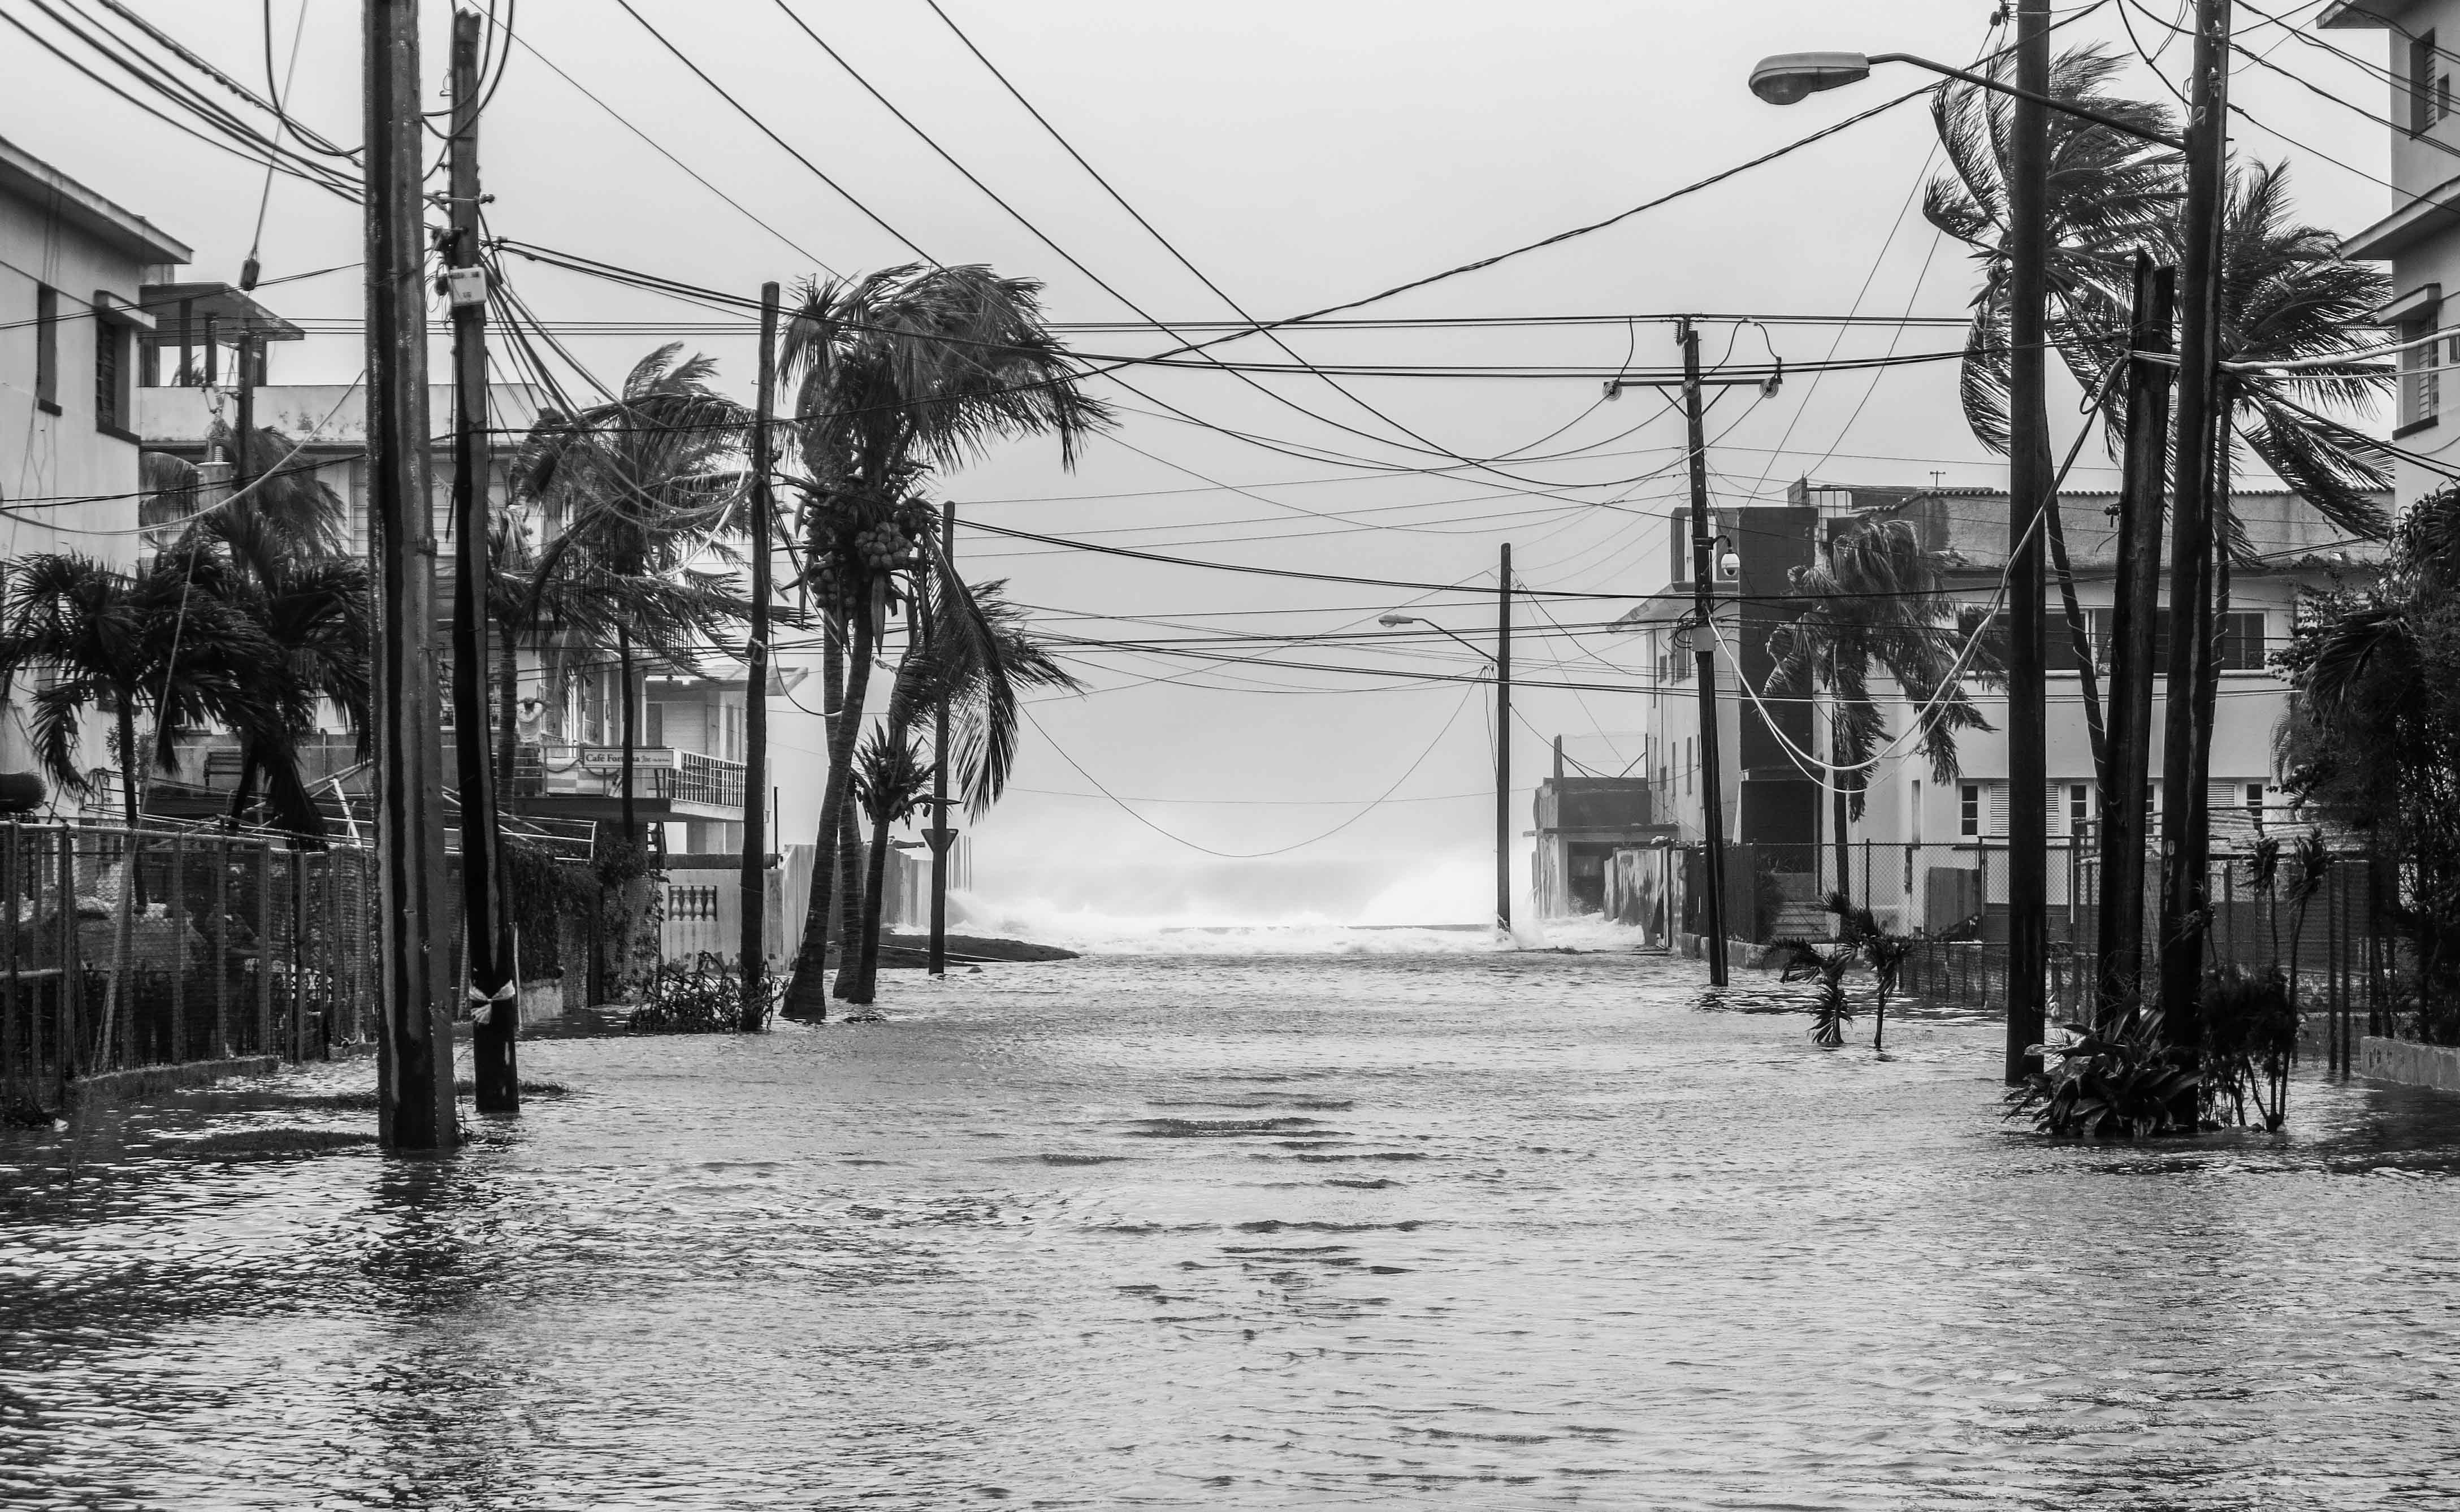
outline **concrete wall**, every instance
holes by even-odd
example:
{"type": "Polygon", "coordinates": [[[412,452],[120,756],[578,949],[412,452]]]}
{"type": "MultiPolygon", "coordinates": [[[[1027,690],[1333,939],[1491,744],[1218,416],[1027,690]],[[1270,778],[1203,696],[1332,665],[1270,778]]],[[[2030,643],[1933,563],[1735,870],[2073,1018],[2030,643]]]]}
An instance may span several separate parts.
{"type": "Polygon", "coordinates": [[[2359,1075],[2369,1078],[2460,1092],[2460,1048],[2442,1047],[2368,1035],[2360,1039],[2356,1069],[2359,1075]]]}

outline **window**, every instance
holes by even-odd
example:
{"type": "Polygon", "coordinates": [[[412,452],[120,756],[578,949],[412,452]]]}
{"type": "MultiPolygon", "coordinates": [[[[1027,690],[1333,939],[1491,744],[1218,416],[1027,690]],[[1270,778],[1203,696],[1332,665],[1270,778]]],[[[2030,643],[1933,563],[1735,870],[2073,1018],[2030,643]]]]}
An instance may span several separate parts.
{"type": "Polygon", "coordinates": [[[62,412],[57,397],[58,378],[58,293],[49,287],[38,287],[36,297],[35,394],[38,405],[47,414],[57,415],[62,412]]]}
{"type": "Polygon", "coordinates": [[[2263,826],[2267,791],[2266,784],[2259,782],[2249,782],[2244,785],[2244,805],[2257,829],[2260,831],[2263,826]]]}
{"type": "Polygon", "coordinates": [[[130,367],[128,359],[130,333],[128,327],[98,315],[94,324],[95,350],[95,386],[96,429],[113,435],[129,436],[128,422],[134,418],[129,391],[130,367]]]}
{"type": "Polygon", "coordinates": [[[1671,552],[1670,583],[1676,586],[1687,585],[1691,578],[1692,558],[1688,510],[1675,510],[1669,517],[1669,538],[1671,552]]]}
{"type": "Polygon", "coordinates": [[[2439,353],[2445,344],[2431,338],[2436,334],[2435,314],[2426,319],[2395,328],[2399,340],[2407,344],[2400,355],[2402,373],[2400,382],[2398,426],[2404,429],[2428,425],[2439,417],[2439,353]]]}
{"type": "Polygon", "coordinates": [[[1982,833],[1983,807],[1982,787],[1980,783],[1964,783],[1960,786],[1960,836],[1978,839],[1982,833]]]}
{"type": "Polygon", "coordinates": [[[2221,671],[2262,671],[2265,665],[2266,646],[2265,615],[2260,612],[2230,612],[2223,616],[2216,663],[2221,671]]]}
{"type": "Polygon", "coordinates": [[[1907,813],[1908,823],[1907,840],[1910,844],[1921,844],[1923,837],[1922,820],[1922,781],[1917,777],[1910,780],[1907,813]]]}
{"type": "Polygon", "coordinates": [[[2075,836],[2085,835],[2092,820],[2091,803],[2093,788],[2089,783],[2070,783],[2065,785],[2068,835],[2075,836]]]}
{"type": "Polygon", "coordinates": [[[1685,759],[1686,792],[1688,794],[1696,791],[1696,773],[1695,737],[1686,737],[1685,759]]]}
{"type": "Polygon", "coordinates": [[[2413,38],[2409,45],[2408,78],[2410,97],[2410,130],[2413,135],[2425,133],[2436,123],[2438,97],[2448,97],[2448,75],[2438,75],[2435,32],[2428,32],[2413,38]]]}
{"type": "Polygon", "coordinates": [[[642,726],[641,744],[649,747],[661,747],[665,745],[665,705],[652,702],[645,705],[642,726]]]}

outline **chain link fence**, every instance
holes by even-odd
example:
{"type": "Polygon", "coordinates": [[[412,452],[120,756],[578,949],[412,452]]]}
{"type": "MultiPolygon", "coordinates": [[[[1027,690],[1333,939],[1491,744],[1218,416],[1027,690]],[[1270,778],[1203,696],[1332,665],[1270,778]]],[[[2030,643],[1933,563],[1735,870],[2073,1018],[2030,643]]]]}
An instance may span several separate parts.
{"type": "Polygon", "coordinates": [[[0,1105],[53,1109],[69,1079],[112,1072],[252,1056],[310,1060],[369,1040],[376,1025],[376,878],[373,852],[357,846],[298,851],[272,838],[207,831],[0,823],[0,878],[8,905],[0,911],[0,1105]]]}

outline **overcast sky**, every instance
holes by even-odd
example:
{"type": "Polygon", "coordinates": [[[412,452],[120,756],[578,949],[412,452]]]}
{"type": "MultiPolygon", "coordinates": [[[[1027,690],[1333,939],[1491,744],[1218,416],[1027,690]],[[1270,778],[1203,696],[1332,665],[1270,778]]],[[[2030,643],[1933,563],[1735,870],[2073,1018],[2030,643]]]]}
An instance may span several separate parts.
{"type": "MultiPolygon", "coordinates": [[[[1755,101],[1743,81],[1765,53],[1835,47],[1967,60],[1994,37],[1980,0],[1467,3],[1257,0],[1234,7],[1119,0],[940,0],[950,17],[1132,204],[1251,314],[1275,317],[1347,300],[1608,216],[1916,87],[1904,67],[1787,110],[1755,101]]],[[[1525,585],[1640,593],[1664,585],[1660,518],[1682,485],[1679,420],[1644,391],[1604,406],[1596,380],[1356,379],[1262,378],[1279,400],[1219,373],[1145,370],[1102,390],[1125,422],[1069,475],[1050,445],[1021,442],[937,485],[969,519],[1205,559],[1488,588],[1504,541],[1525,585]],[[1162,415],[1163,402],[1219,426],[1375,466],[1293,457],[1162,415]],[[1402,472],[1514,452],[1582,455],[1492,472],[1402,472]]],[[[1474,921],[1491,888],[1491,702],[1478,687],[1105,654],[1082,663],[1092,696],[1037,703],[1014,794],[980,830],[975,871],[986,894],[1132,916],[1474,921]],[[1093,792],[1096,781],[1135,804],[1151,828],[1093,792]]],[[[730,291],[914,258],[702,82],[612,0],[522,0],[509,69],[484,122],[484,178],[495,232],[730,291]],[[634,128],[775,228],[769,231],[663,157],[634,128]]],[[[1922,222],[1915,191],[1936,162],[1919,101],[1730,181],[1598,233],[1373,307],[1388,315],[1961,314],[1974,280],[1967,256],[1922,222]]],[[[778,0],[632,0],[636,10],[770,128],[930,256],[1044,279],[1056,320],[1136,318],[930,151],[789,20],[778,0]]],[[[1231,316],[1036,126],[922,0],[846,7],[789,0],[805,21],[944,148],[1088,268],[1164,322],[1231,316]]],[[[1718,497],[1780,495],[1786,481],[2004,483],[1959,419],[1950,363],[1733,392],[1710,417],[1718,497]]],[[[252,236],[264,174],[113,99],[11,32],[0,132],[198,247],[192,277],[235,278],[252,236]]],[[[1139,637],[1191,633],[1096,615],[1275,632],[1359,628],[1408,594],[1101,558],[974,535],[960,552],[1069,633],[1139,637]]],[[[2387,209],[2386,129],[2259,65],[2240,67],[2238,151],[2290,160],[2304,218],[2347,232],[2387,209]]],[[[1661,365],[1677,358],[1670,326],[1644,321],[1531,331],[1315,332],[1287,338],[1310,361],[1661,365]]],[[[706,321],[729,387],[749,394],[754,347],[749,322],[515,261],[510,275],[546,321],[706,321]]],[[[1532,782],[1557,732],[1580,760],[1611,770],[1638,757],[1636,696],[1524,692],[1515,777],[1532,782]]],[[[306,13],[292,102],[299,117],[344,142],[358,139],[358,6],[324,0],[306,13]]],[[[1953,329],[1708,326],[1706,356],[1790,361],[1953,349],[1953,329]]],[[[266,279],[357,260],[355,209],[286,179],[274,183],[261,247],[266,279]]],[[[138,0],[148,17],[261,89],[265,42],[254,0],[138,0]]],[[[2374,113],[2386,108],[2379,83],[2241,6],[2241,37],[2276,63],[2374,113]]],[[[1641,685],[1617,638],[1587,632],[1519,641],[1519,674],[1641,685]]],[[[362,365],[353,331],[277,351],[276,381],[347,381],[362,365]]],[[[265,292],[292,318],[357,318],[354,269],[265,292]]],[[[787,784],[818,785],[819,721],[786,710],[774,726],[787,784]]],[[[574,334],[573,351],[610,381],[661,336],[574,334]]],[[[1439,595],[1423,611],[1483,644],[1493,628],[1492,596],[1439,595]]],[[[2131,48],[2114,0],[2059,33],[2131,48]]],[[[1379,665],[1474,671],[1474,656],[1446,642],[1379,665]]],[[[1170,344],[1149,332],[1085,332],[1082,351],[1136,353],[1170,344]]],[[[449,11],[428,9],[427,71],[440,85],[449,11]]],[[[2147,0],[2135,35],[2155,48],[2177,0],[2147,0]]],[[[275,53],[287,58],[300,0],[273,0],[275,53]]],[[[2383,33],[2332,32],[2331,41],[2380,62],[2383,33]]],[[[1570,627],[1612,618],[1601,605],[1552,608],[1570,627]]],[[[2173,81],[2187,60],[2183,37],[2158,55],[2173,81]]],[[[1283,656],[1360,665],[1347,648],[1283,656]]],[[[1228,350],[1258,361],[1282,355],[1254,339],[1228,350]]],[[[0,9],[49,32],[28,0],[0,9]]]]}

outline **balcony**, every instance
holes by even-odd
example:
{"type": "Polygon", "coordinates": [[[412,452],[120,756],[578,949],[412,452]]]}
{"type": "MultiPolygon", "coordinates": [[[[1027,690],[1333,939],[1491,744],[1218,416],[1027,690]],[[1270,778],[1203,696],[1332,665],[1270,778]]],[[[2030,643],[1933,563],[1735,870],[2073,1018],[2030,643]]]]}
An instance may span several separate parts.
{"type": "MultiPolygon", "coordinates": [[[[634,797],[639,819],[651,822],[671,820],[740,820],[744,803],[745,768],[743,763],[670,747],[653,746],[634,749],[634,797]]],[[[585,818],[610,820],[621,816],[623,754],[620,745],[538,743],[521,745],[516,760],[512,797],[523,804],[585,818]]]]}

